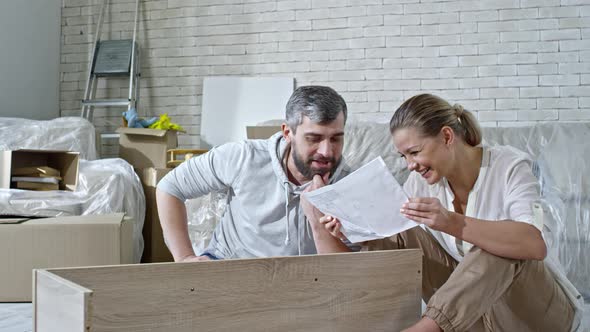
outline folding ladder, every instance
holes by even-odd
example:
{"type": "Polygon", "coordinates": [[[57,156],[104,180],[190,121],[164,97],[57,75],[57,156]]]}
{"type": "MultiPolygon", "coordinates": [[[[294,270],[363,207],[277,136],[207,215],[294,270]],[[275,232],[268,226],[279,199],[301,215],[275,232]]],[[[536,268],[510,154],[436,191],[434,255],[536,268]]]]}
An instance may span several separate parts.
{"type": "MultiPolygon", "coordinates": [[[[100,11],[94,43],[92,58],[89,64],[87,83],[82,104],[81,116],[93,123],[93,115],[94,107],[108,107],[115,106],[126,107],[127,110],[138,107],[139,97],[140,59],[139,54],[140,50],[136,40],[138,27],[139,1],[141,0],[136,0],[135,7],[135,13],[133,35],[133,39],[119,40],[101,40],[101,32],[104,16],[105,8],[107,7],[109,0],[103,0],[100,11]],[[95,99],[96,90],[99,78],[111,78],[114,77],[129,77],[129,90],[127,98],[117,99],[95,99]]],[[[101,135],[102,139],[109,135],[101,135]]]]}

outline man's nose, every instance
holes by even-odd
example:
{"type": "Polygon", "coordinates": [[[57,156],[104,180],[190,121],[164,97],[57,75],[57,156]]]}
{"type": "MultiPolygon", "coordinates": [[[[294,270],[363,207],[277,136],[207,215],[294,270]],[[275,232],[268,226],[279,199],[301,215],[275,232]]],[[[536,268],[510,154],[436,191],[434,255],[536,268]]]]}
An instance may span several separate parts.
{"type": "Polygon", "coordinates": [[[332,157],[333,155],[333,144],[329,141],[331,140],[324,140],[320,142],[320,143],[317,150],[317,153],[322,155],[325,157],[332,157]]]}

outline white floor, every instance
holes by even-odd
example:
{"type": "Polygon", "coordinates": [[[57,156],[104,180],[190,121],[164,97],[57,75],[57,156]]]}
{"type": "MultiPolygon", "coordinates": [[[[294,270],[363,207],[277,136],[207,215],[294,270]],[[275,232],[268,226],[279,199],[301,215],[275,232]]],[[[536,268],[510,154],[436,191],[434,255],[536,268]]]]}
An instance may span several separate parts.
{"type": "MultiPolygon", "coordinates": [[[[28,332],[32,331],[32,303],[0,303],[0,332],[28,332]]],[[[586,331],[581,332],[590,332],[590,303],[586,305],[586,313],[583,326],[586,326],[586,331]]]]}
{"type": "Polygon", "coordinates": [[[0,303],[0,332],[29,332],[33,330],[32,325],[33,320],[32,317],[32,303],[0,303]]]}

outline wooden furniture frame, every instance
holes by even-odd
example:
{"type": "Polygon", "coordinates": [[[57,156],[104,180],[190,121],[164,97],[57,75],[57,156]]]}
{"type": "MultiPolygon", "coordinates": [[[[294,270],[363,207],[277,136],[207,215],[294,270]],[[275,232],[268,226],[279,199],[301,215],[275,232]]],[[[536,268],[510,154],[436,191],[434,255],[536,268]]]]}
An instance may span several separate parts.
{"type": "Polygon", "coordinates": [[[109,331],[353,331],[398,331],[418,321],[421,310],[421,252],[417,249],[289,257],[210,261],[190,263],[168,263],[40,270],[34,270],[34,331],[88,332],[109,331]]]}
{"type": "Polygon", "coordinates": [[[205,149],[167,149],[167,160],[166,164],[167,168],[172,168],[176,167],[185,161],[193,157],[193,156],[197,156],[205,153],[209,151],[205,149]]]}

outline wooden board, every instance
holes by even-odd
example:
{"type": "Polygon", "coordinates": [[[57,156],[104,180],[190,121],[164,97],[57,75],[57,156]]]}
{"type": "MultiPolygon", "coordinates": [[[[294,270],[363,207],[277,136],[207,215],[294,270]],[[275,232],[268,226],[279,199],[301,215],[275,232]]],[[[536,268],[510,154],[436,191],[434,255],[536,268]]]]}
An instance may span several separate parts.
{"type": "Polygon", "coordinates": [[[167,162],[166,164],[167,168],[175,168],[183,162],[191,158],[208,152],[210,150],[202,149],[168,149],[167,152],[167,162]]]}
{"type": "Polygon", "coordinates": [[[34,277],[35,292],[34,297],[36,300],[34,306],[34,324],[36,332],[49,332],[53,331],[72,332],[82,332],[86,331],[89,307],[88,302],[91,291],[49,272],[42,270],[35,270],[34,277]],[[41,307],[44,310],[36,310],[41,307]]]}
{"type": "MultiPolygon", "coordinates": [[[[421,253],[418,249],[359,253],[184,263],[170,263],[118,266],[94,268],[54,269],[48,271],[92,291],[89,302],[91,315],[88,319],[90,331],[333,331],[398,331],[417,321],[420,317],[421,253]]],[[[46,309],[38,293],[36,310],[42,318],[46,309]]],[[[43,279],[39,279],[37,287],[43,288],[43,279]]],[[[64,306],[63,310],[72,310],[64,306]]]]}

